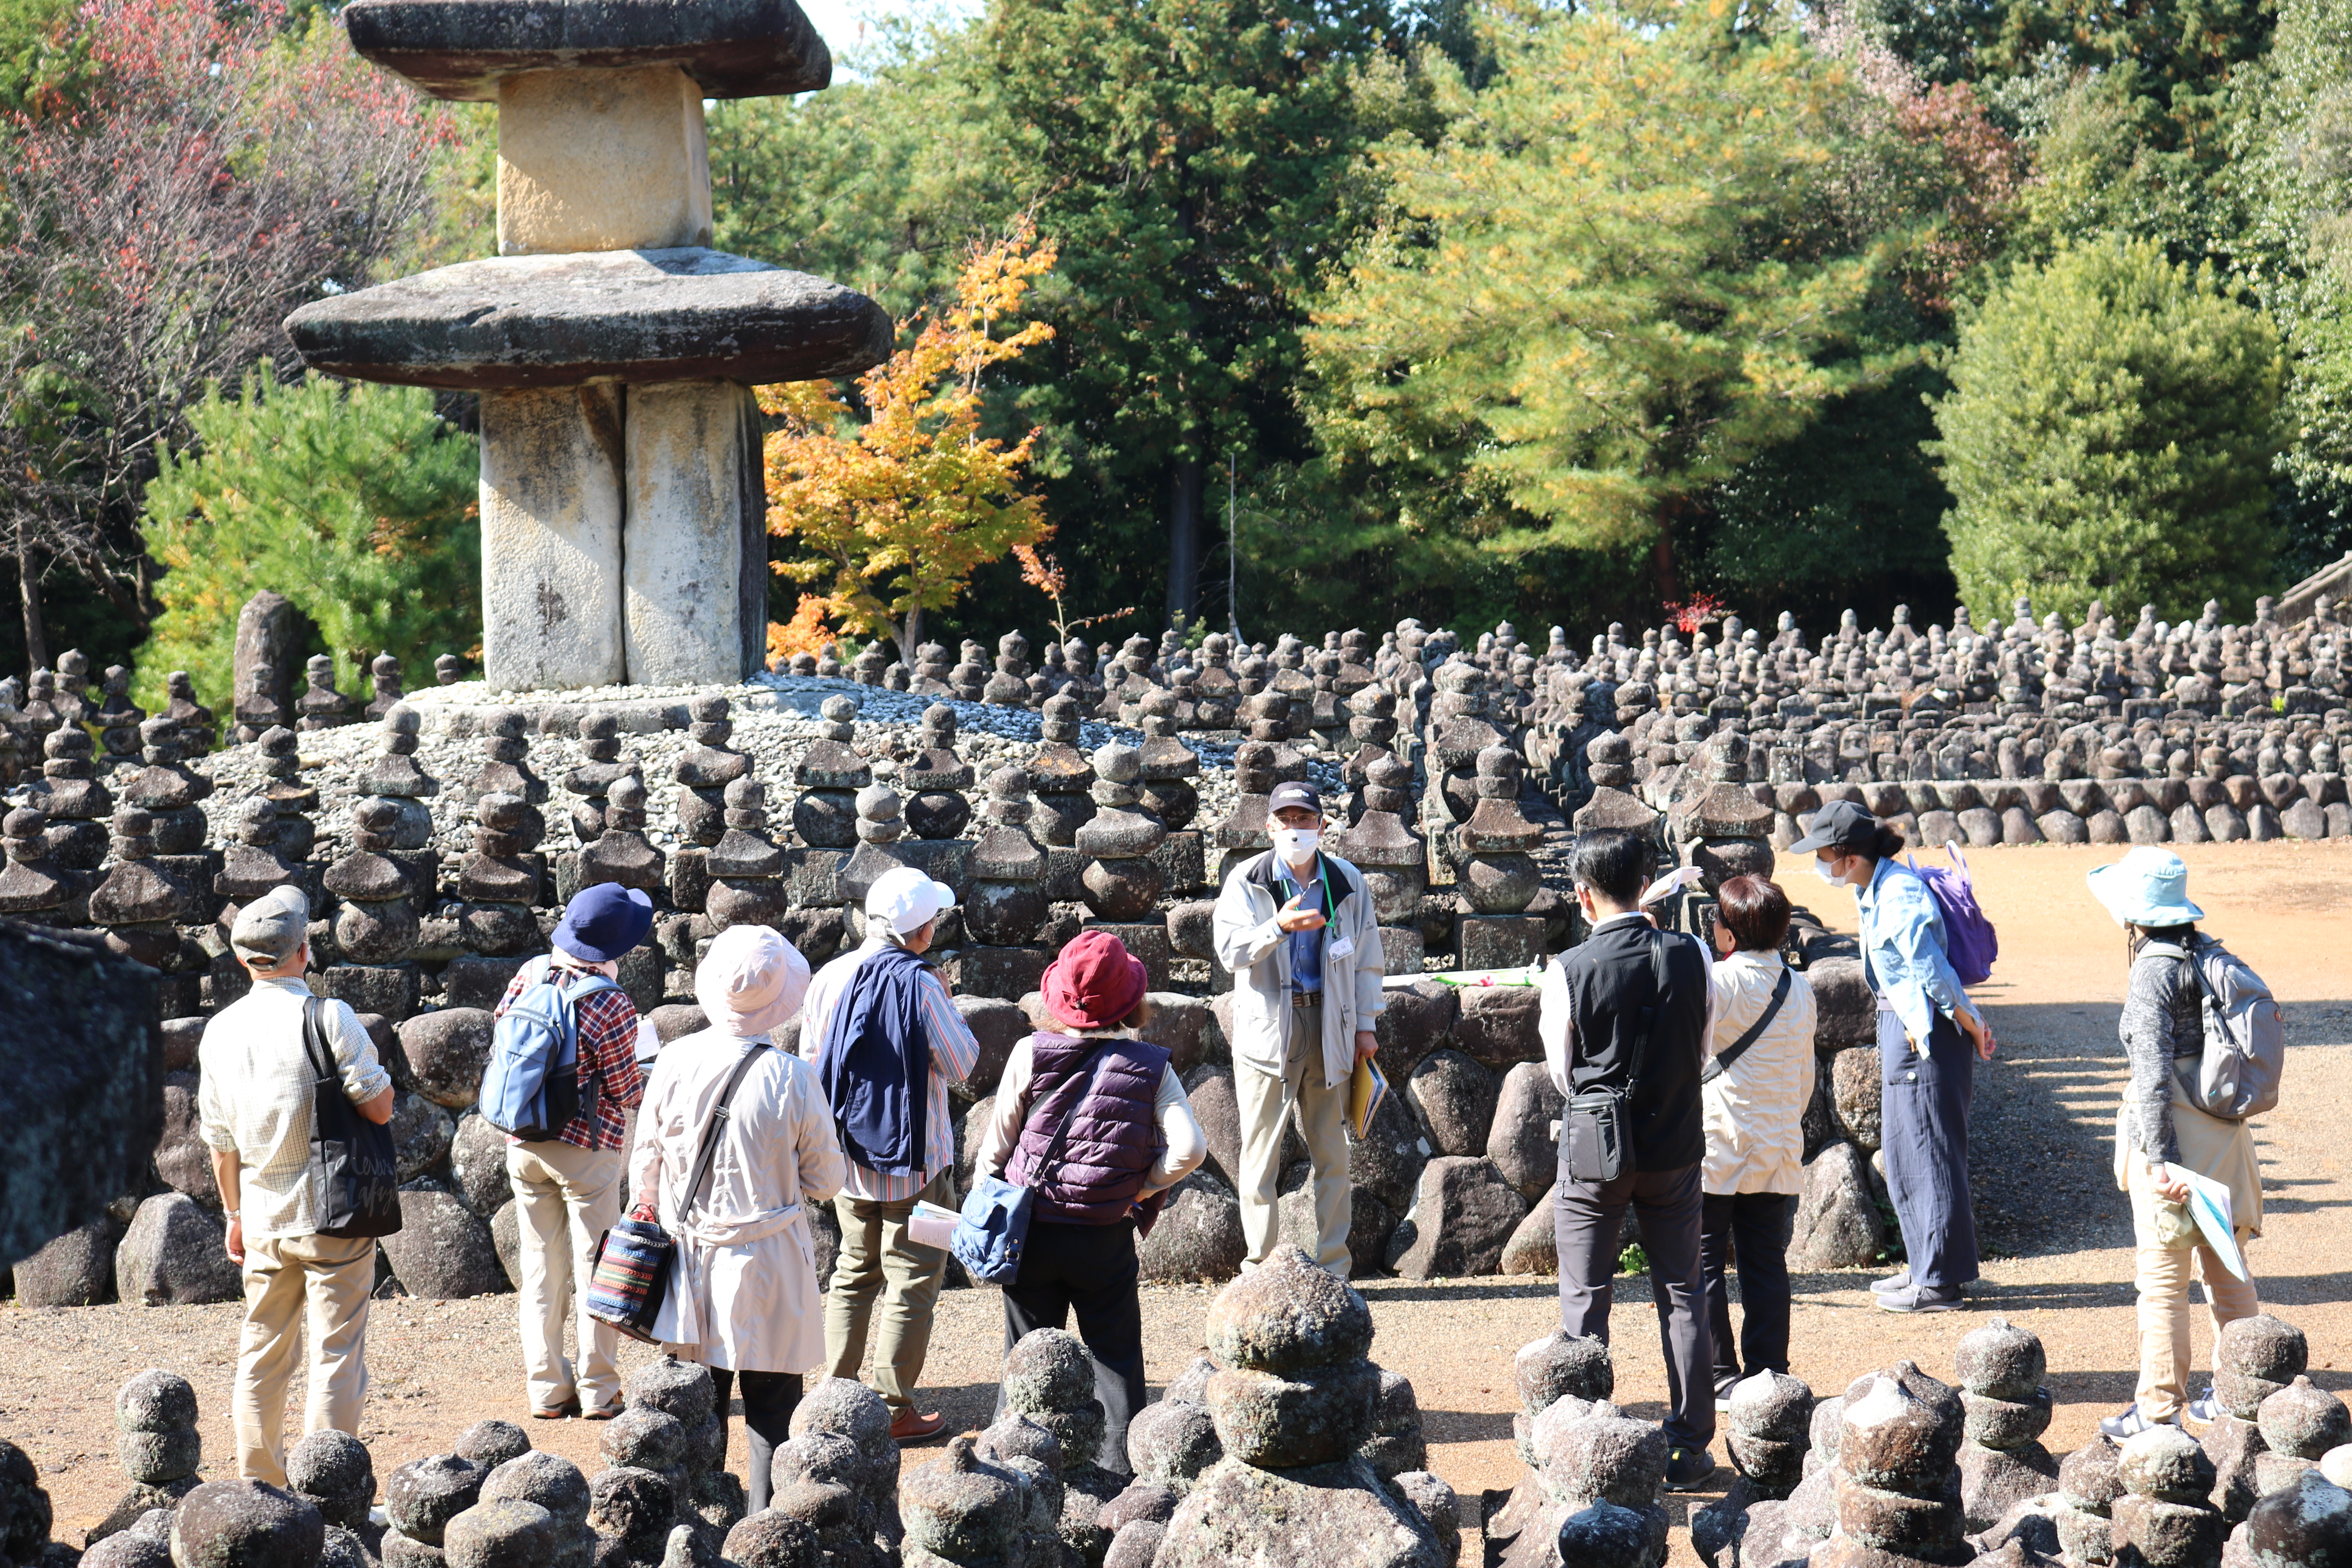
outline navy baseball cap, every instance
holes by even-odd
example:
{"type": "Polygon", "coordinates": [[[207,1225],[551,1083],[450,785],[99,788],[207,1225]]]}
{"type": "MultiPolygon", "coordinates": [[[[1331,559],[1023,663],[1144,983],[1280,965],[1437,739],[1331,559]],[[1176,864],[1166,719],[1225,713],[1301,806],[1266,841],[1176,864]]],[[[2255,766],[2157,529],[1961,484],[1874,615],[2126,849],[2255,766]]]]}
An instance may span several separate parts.
{"type": "Polygon", "coordinates": [[[1267,809],[1269,816],[1287,807],[1303,807],[1321,816],[1325,810],[1318,793],[1311,784],[1302,782],[1289,782],[1278,784],[1269,795],[1267,809]]]}
{"type": "Polygon", "coordinates": [[[655,911],[646,893],[614,883],[601,883],[582,890],[572,900],[551,940],[554,947],[587,963],[612,963],[642,943],[651,930],[655,911]]]}

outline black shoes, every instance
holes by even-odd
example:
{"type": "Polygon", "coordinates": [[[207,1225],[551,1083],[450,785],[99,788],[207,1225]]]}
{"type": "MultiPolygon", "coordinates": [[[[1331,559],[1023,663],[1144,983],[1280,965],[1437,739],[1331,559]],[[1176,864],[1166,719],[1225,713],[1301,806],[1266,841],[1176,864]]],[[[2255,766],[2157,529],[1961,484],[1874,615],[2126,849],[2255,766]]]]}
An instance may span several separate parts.
{"type": "Polygon", "coordinates": [[[1681,1492],[1696,1489],[1718,1468],[1706,1448],[1677,1446],[1671,1448],[1665,1474],[1664,1489],[1670,1492],[1681,1492]]]}

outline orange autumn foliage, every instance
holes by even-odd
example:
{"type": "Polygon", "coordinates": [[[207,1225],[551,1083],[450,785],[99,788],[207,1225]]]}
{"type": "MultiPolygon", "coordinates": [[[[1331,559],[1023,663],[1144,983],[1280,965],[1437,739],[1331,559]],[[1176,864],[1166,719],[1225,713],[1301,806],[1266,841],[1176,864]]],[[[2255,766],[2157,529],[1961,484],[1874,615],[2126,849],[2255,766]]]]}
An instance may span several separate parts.
{"type": "Polygon", "coordinates": [[[922,321],[912,342],[856,380],[863,417],[829,381],[761,387],[761,407],[782,424],[765,438],[769,531],[798,550],[774,570],[819,592],[817,613],[892,638],[908,666],[914,664],[925,614],[952,605],[975,568],[1051,535],[1039,499],[1023,487],[1037,431],[1011,445],[982,435],[983,372],[1052,337],[1051,326],[1033,321],[1001,337],[996,331],[1017,319],[1024,293],[1057,259],[1055,246],[1038,241],[1025,218],[1003,240],[973,249],[958,280],[956,297],[930,318],[901,322],[902,331],[922,321]]]}
{"type": "Polygon", "coordinates": [[[840,637],[824,620],[827,600],[820,595],[804,594],[800,596],[793,617],[787,623],[769,622],[767,633],[767,656],[771,668],[780,668],[798,653],[818,654],[826,644],[837,644],[840,637]]]}

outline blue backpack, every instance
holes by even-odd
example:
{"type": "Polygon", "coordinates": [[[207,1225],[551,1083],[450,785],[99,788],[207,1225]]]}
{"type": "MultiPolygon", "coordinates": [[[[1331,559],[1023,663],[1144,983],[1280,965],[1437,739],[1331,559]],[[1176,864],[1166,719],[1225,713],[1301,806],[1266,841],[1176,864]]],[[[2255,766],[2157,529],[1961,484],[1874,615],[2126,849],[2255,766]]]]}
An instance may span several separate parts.
{"type": "Polygon", "coordinates": [[[577,1008],[588,997],[621,987],[602,974],[587,974],[565,990],[558,988],[545,974],[523,991],[496,1023],[491,1051],[480,1094],[479,1111],[494,1128],[527,1142],[550,1142],[587,1106],[593,1109],[593,1088],[583,1098],[579,1071],[577,1008]]]}

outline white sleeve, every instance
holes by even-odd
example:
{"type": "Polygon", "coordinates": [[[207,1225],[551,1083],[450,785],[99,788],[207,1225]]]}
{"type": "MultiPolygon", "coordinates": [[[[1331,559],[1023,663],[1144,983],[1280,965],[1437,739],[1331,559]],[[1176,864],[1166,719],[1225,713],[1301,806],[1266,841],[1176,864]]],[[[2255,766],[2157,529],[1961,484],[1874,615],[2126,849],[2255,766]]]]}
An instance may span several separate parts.
{"type": "Polygon", "coordinates": [[[1572,1020],[1570,996],[1562,963],[1556,955],[1545,969],[1539,994],[1538,1034],[1543,1044],[1548,1071],[1554,1084],[1563,1096],[1572,1095],[1570,1074],[1572,1020]]]}

